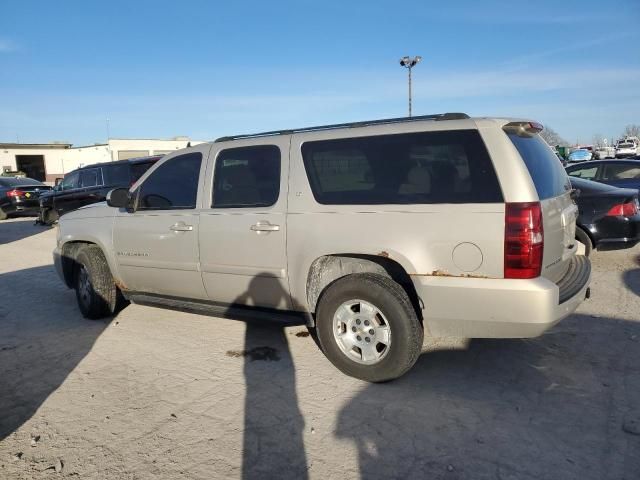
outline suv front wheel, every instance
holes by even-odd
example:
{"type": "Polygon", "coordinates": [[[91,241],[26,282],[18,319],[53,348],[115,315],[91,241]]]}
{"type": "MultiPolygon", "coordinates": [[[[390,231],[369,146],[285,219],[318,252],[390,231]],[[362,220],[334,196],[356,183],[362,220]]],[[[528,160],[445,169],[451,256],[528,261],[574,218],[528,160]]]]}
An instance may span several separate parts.
{"type": "Polygon", "coordinates": [[[420,354],[423,342],[423,328],[405,291],[400,285],[389,278],[376,274],[364,273],[350,275],[340,278],[328,287],[321,297],[317,310],[316,323],[318,338],[323,351],[329,360],[340,370],[346,374],[370,382],[383,382],[397,378],[405,373],[413,366],[420,354]]]}
{"type": "Polygon", "coordinates": [[[76,258],[75,280],[74,284],[78,305],[84,317],[91,319],[99,319],[113,315],[116,310],[118,293],[106,259],[100,248],[95,245],[90,245],[81,249],[76,258]]]}

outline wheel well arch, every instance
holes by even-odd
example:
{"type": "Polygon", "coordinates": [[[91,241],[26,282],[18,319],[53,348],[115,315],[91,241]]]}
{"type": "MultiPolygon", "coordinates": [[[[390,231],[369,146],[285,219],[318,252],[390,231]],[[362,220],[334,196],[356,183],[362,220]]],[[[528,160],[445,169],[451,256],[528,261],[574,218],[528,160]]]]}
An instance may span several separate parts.
{"type": "Polygon", "coordinates": [[[348,253],[341,253],[320,256],[311,263],[307,277],[306,290],[307,303],[310,312],[315,313],[318,304],[326,288],[338,279],[351,274],[360,273],[375,273],[390,278],[400,285],[406,292],[419,318],[422,322],[422,304],[409,275],[401,264],[392,259],[379,255],[348,253]]]}
{"type": "Polygon", "coordinates": [[[596,241],[592,232],[587,228],[580,225],[576,225],[576,232],[580,231],[586,235],[588,239],[592,242],[591,243],[592,248],[596,249],[596,241]]]}
{"type": "Polygon", "coordinates": [[[73,282],[77,264],[76,259],[79,251],[84,247],[88,245],[97,245],[96,243],[88,241],[71,241],[63,244],[61,251],[61,255],[62,269],[65,283],[69,288],[73,288],[73,282]]]}

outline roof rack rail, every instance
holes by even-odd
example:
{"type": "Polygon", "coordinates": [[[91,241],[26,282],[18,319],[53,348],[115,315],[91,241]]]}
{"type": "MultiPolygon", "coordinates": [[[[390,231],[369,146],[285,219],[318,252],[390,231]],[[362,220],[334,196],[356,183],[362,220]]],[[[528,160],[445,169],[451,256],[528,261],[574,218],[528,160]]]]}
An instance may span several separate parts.
{"type": "Polygon", "coordinates": [[[291,134],[345,128],[354,128],[367,126],[419,121],[430,120],[435,121],[456,120],[467,119],[471,117],[464,113],[443,113],[441,114],[435,114],[418,116],[393,118],[365,121],[335,124],[320,126],[292,129],[270,131],[258,133],[227,136],[217,138],[214,142],[219,142],[242,139],[246,139],[291,134]]]}

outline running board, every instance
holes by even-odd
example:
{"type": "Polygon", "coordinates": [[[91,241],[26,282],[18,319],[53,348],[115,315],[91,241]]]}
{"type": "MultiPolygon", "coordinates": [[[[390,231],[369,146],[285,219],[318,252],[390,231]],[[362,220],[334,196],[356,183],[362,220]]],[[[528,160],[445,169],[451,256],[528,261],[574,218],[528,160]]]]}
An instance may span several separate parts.
{"type": "Polygon", "coordinates": [[[286,311],[257,307],[249,307],[241,305],[228,305],[202,300],[203,301],[155,294],[132,292],[123,292],[124,296],[134,304],[159,307],[174,310],[248,322],[268,322],[285,326],[305,325],[312,328],[315,324],[312,314],[302,312],[286,311]]]}

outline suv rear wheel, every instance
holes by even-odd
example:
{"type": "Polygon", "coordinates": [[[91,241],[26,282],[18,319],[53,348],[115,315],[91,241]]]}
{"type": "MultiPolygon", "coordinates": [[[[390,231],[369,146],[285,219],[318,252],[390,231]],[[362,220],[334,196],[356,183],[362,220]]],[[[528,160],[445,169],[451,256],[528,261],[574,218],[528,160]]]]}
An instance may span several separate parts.
{"type": "Polygon", "coordinates": [[[415,363],[420,353],[423,341],[423,329],[408,296],[401,286],[389,278],[370,273],[348,275],[337,280],[326,289],[321,298],[317,310],[317,334],[323,351],[329,360],[340,370],[346,374],[369,382],[382,382],[398,378],[409,370],[415,363]]]}
{"type": "Polygon", "coordinates": [[[99,319],[113,315],[116,310],[118,296],[116,287],[105,257],[100,248],[94,245],[90,245],[81,249],[77,256],[74,286],[79,307],[84,317],[91,319],[99,319]]]}

